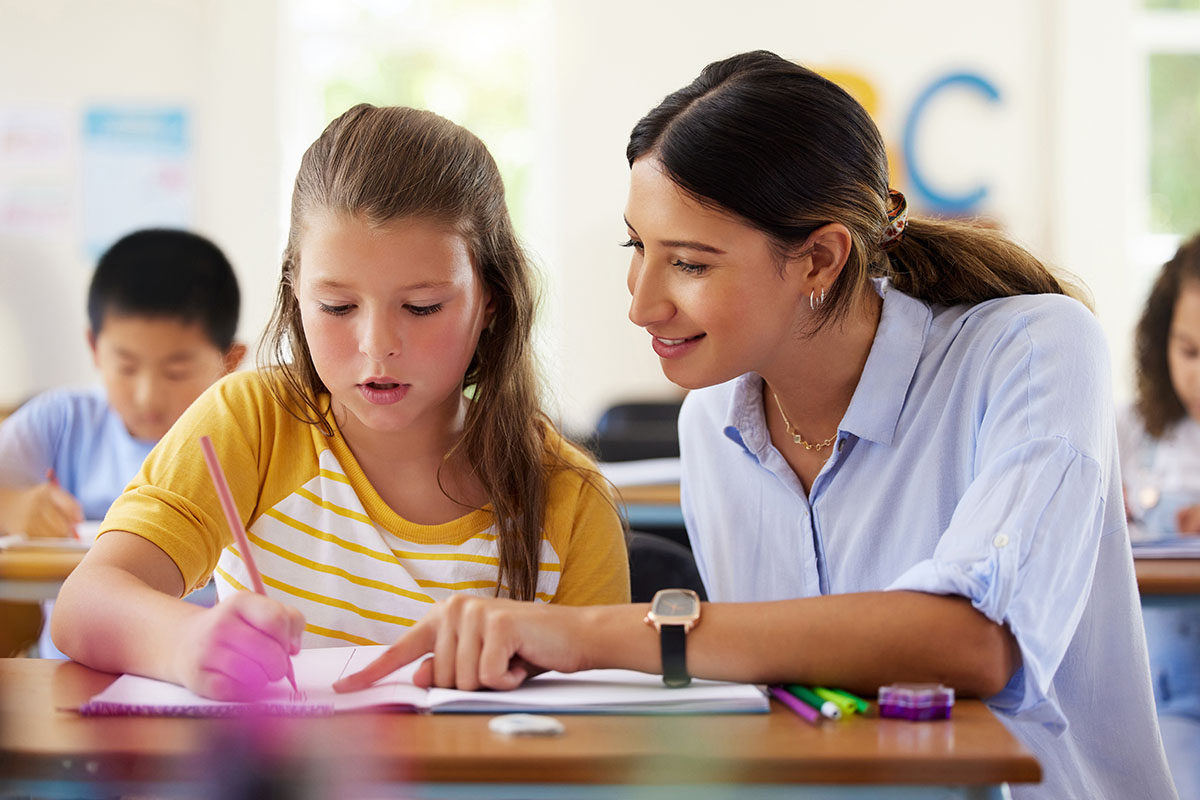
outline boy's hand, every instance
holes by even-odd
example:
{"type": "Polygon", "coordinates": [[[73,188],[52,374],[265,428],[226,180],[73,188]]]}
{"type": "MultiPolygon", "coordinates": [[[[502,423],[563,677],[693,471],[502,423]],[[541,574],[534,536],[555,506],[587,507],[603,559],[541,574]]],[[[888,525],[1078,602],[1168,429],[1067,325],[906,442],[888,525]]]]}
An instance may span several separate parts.
{"type": "Polygon", "coordinates": [[[256,699],[270,683],[284,678],[288,674],[289,657],[299,652],[304,626],[303,615],[297,610],[269,598],[243,590],[198,614],[192,615],[178,640],[183,643],[176,655],[176,681],[200,695],[220,700],[247,701],[256,699]]]}
{"type": "Polygon", "coordinates": [[[83,521],[82,507],[75,498],[55,483],[47,482],[16,492],[13,504],[14,512],[10,526],[14,532],[20,532],[31,538],[75,538],[75,525],[83,521]]]}
{"type": "Polygon", "coordinates": [[[420,666],[412,678],[416,685],[476,690],[480,688],[514,689],[529,677],[547,669],[570,672],[586,668],[582,643],[587,631],[582,608],[455,594],[434,606],[411,630],[371,664],[334,684],[335,691],[344,692],[363,688],[429,652],[434,655],[420,666]]]}
{"type": "Polygon", "coordinates": [[[1194,505],[1181,509],[1177,514],[1177,527],[1181,534],[1186,535],[1195,535],[1200,534],[1200,505],[1194,505]]]}

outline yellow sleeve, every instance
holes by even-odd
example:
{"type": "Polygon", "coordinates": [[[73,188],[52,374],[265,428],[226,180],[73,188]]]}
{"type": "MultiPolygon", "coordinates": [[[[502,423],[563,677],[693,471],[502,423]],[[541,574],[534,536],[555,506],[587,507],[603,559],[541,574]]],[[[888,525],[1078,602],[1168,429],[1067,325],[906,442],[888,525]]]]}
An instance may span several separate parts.
{"type": "Polygon", "coordinates": [[[631,602],[630,576],[624,528],[607,483],[586,456],[573,450],[566,457],[571,464],[592,472],[587,478],[573,470],[557,470],[552,479],[546,518],[550,542],[561,558],[562,572],[557,590],[551,602],[568,605],[615,604],[631,602]]]}
{"type": "Polygon", "coordinates": [[[111,507],[99,531],[120,530],[136,533],[161,548],[178,566],[188,592],[205,584],[214,569],[222,549],[232,540],[199,443],[200,435],[210,436],[227,478],[244,525],[257,507],[261,483],[259,475],[260,440],[254,389],[249,383],[259,379],[254,373],[234,373],[210,387],[188,409],[153,449],[136,477],[111,507]]]}

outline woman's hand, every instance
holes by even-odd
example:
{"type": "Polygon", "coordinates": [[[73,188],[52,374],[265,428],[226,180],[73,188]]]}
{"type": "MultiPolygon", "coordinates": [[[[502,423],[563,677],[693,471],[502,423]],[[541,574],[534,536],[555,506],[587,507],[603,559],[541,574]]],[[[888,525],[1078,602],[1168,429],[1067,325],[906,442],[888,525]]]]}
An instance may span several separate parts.
{"type": "Polygon", "coordinates": [[[434,654],[419,667],[413,678],[415,685],[475,690],[481,688],[514,689],[530,676],[546,670],[572,672],[590,667],[584,653],[589,626],[587,616],[593,607],[552,606],[544,604],[456,594],[434,606],[412,629],[366,668],[333,684],[336,692],[359,690],[428,653],[434,654]]]}
{"type": "Polygon", "coordinates": [[[1180,509],[1177,513],[1177,528],[1182,535],[1195,535],[1200,534],[1200,505],[1193,505],[1180,509]]]}
{"type": "Polygon", "coordinates": [[[200,695],[220,700],[252,700],[260,696],[267,685],[287,675],[290,656],[299,652],[305,620],[299,611],[270,598],[243,590],[200,613],[189,616],[177,639],[181,644],[175,658],[176,681],[200,695]]]}

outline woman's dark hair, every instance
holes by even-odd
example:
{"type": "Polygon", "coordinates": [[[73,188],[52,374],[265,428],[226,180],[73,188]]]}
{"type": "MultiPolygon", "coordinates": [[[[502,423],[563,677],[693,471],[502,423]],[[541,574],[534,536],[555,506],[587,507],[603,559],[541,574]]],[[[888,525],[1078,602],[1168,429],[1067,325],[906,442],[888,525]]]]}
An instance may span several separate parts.
{"type": "Polygon", "coordinates": [[[818,227],[838,221],[850,231],[853,250],[819,310],[817,327],[847,314],[871,276],[887,276],[899,290],[933,304],[951,305],[1019,294],[1077,292],[1022,248],[994,230],[974,223],[910,218],[900,243],[886,252],[879,244],[888,222],[889,192],[886,152],[880,133],[865,109],[839,86],[814,72],[767,51],[754,51],[709,64],[691,84],[667,97],[635,125],[626,151],[629,164],[647,155],[657,159],[674,182],[700,202],[735,215],[768,235],[781,258],[796,253],[818,227]]]}
{"type": "Polygon", "coordinates": [[[1187,413],[1174,389],[1169,369],[1167,349],[1170,331],[1179,294],[1184,285],[1190,283],[1200,286],[1200,234],[1181,244],[1173,258],[1163,266],[1151,290],[1136,328],[1135,339],[1136,386],[1135,407],[1149,436],[1159,438],[1187,413]]]}

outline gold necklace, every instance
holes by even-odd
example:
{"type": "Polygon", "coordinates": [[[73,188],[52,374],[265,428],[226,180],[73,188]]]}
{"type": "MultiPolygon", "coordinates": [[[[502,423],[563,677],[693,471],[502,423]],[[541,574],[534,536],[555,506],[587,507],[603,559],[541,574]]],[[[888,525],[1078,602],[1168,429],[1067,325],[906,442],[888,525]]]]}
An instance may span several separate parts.
{"type": "Polygon", "coordinates": [[[809,443],[796,431],[788,420],[777,395],[773,391],[772,394],[780,411],[787,432],[792,438],[795,444],[803,445],[805,449],[818,452],[823,449],[832,445],[838,436],[837,432],[822,442],[816,443],[809,443]]]}

